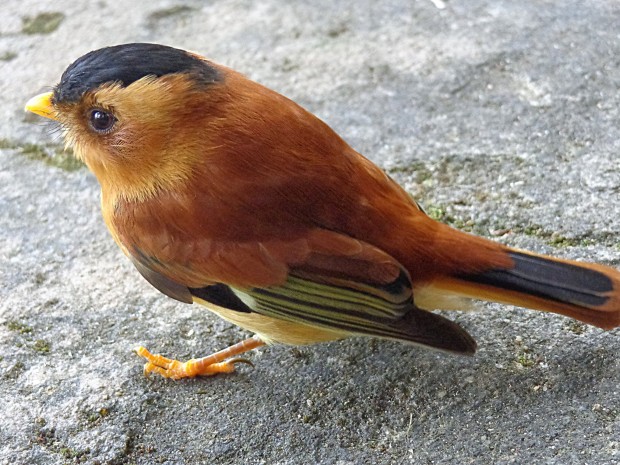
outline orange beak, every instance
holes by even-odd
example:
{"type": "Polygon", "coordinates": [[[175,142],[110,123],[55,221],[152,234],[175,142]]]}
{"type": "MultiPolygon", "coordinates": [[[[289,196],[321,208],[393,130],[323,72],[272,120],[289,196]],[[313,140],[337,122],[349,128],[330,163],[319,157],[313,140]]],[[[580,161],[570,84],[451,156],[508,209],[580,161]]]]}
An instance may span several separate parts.
{"type": "Polygon", "coordinates": [[[32,98],[27,102],[25,106],[25,110],[36,114],[40,116],[54,120],[56,120],[57,113],[53,106],[52,100],[53,92],[49,92],[40,94],[32,98]]]}

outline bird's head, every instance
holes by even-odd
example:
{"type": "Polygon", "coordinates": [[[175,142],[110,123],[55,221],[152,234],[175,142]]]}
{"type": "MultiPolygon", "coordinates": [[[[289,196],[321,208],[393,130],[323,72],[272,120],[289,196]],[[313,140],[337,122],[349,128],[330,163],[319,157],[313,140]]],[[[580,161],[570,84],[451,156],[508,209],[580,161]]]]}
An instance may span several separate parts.
{"type": "Polygon", "coordinates": [[[36,96],[26,104],[26,110],[58,122],[62,128],[66,142],[96,175],[102,186],[128,199],[146,198],[162,187],[167,189],[189,177],[195,160],[204,151],[198,146],[207,142],[201,128],[209,127],[204,118],[212,117],[208,109],[216,103],[218,92],[212,90],[223,85],[225,69],[187,51],[154,44],[135,43],[103,48],[84,55],[67,68],[53,91],[36,96]]]}

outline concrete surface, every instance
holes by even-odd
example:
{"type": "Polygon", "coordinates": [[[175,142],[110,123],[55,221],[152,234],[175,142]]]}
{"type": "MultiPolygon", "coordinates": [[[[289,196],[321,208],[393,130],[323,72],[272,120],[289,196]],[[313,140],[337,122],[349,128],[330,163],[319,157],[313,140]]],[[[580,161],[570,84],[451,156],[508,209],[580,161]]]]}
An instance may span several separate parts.
{"type": "Polygon", "coordinates": [[[160,295],[141,279],[109,238],[98,212],[98,187],[93,177],[63,156],[59,133],[39,119],[22,113],[23,103],[32,95],[55,84],[66,65],[92,48],[130,41],[154,41],[199,51],[293,98],[317,114],[416,195],[434,217],[512,245],[578,259],[620,266],[620,6],[615,0],[586,2],[449,0],[387,1],[357,0],[112,1],[89,2],[4,0],[0,12],[0,464],[469,464],[620,464],[620,331],[603,332],[557,316],[485,304],[479,312],[451,315],[477,337],[481,349],[474,358],[451,357],[388,342],[359,339],[304,348],[274,347],[250,355],[257,368],[242,366],[235,375],[178,382],[142,377],[141,362],[130,350],[138,344],[181,358],[204,355],[247,336],[199,307],[180,305],[160,295]]]}

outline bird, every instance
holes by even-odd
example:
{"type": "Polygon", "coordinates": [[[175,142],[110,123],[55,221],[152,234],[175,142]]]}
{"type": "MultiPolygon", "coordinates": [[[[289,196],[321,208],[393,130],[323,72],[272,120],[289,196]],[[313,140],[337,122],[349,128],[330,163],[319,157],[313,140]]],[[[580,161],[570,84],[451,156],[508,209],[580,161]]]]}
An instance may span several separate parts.
{"type": "Polygon", "coordinates": [[[179,302],[199,304],[254,335],[215,354],[182,362],[138,348],[136,353],[145,359],[144,371],[175,379],[234,372],[244,353],[266,344],[304,345],[361,336],[394,340],[452,353],[470,355],[476,351],[476,341],[461,326],[432,310],[447,308],[454,297],[483,300],[560,314],[607,330],[620,326],[620,273],[612,267],[554,258],[514,248],[452,228],[429,217],[411,195],[368,159],[354,150],[326,123],[286,97],[196,53],[160,44],[129,43],[92,50],[69,65],[52,91],[35,96],[26,103],[26,110],[55,121],[75,156],[86,164],[100,183],[102,216],[115,242],[149,284],[179,302]]]}

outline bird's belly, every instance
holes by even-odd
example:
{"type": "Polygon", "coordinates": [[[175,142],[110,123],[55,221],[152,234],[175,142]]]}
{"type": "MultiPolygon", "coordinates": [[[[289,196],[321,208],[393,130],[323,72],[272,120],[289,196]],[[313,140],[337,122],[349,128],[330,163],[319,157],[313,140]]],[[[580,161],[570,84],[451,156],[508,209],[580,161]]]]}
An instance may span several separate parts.
{"type": "Polygon", "coordinates": [[[341,339],[351,336],[351,334],[340,331],[334,331],[309,325],[282,320],[252,312],[249,313],[232,310],[218,306],[199,298],[193,297],[194,302],[204,306],[222,318],[238,326],[255,333],[267,344],[274,344],[305,345],[341,339]]]}

